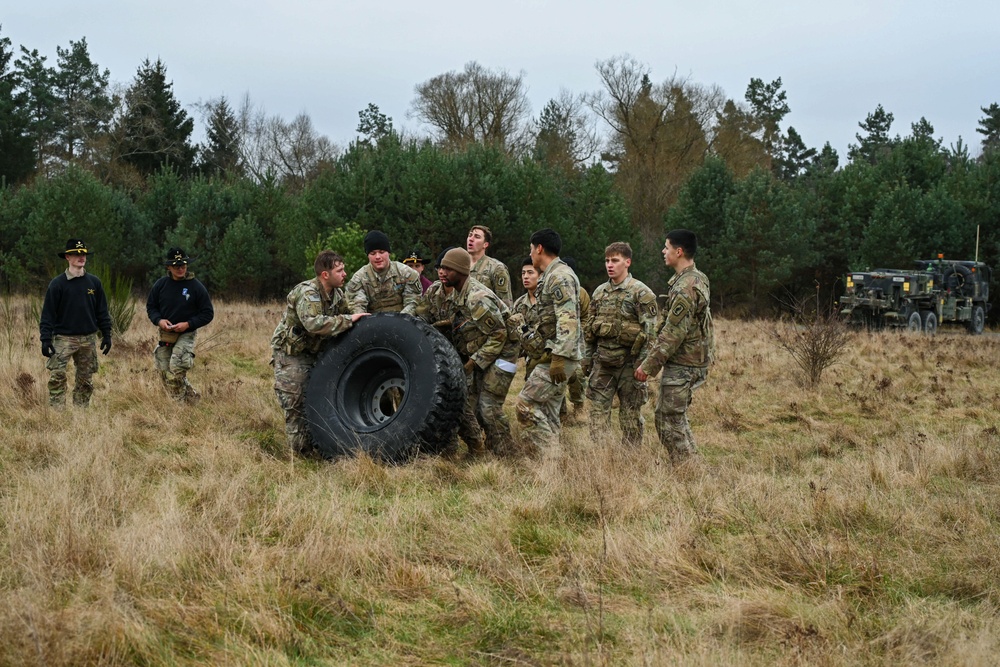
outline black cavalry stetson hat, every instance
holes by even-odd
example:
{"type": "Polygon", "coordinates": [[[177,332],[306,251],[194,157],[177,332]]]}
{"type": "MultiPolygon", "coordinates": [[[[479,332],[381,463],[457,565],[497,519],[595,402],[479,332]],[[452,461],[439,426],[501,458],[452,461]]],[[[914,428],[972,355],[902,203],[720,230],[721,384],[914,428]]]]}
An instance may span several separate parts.
{"type": "Polygon", "coordinates": [[[65,258],[67,254],[88,254],[88,250],[83,240],[70,238],[66,243],[66,249],[62,252],[58,253],[58,257],[65,258]]]}
{"type": "Polygon", "coordinates": [[[180,266],[187,265],[190,259],[181,248],[170,248],[167,252],[165,265],[170,266],[180,266]]]}

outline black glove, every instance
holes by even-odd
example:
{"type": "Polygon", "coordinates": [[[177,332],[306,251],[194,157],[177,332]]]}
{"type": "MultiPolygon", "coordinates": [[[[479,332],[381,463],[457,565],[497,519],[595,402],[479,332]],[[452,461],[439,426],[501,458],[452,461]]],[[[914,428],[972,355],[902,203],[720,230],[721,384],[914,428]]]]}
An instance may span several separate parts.
{"type": "Polygon", "coordinates": [[[101,350],[104,355],[107,355],[110,351],[112,346],[111,335],[107,334],[103,336],[101,344],[101,350]]]}
{"type": "Polygon", "coordinates": [[[52,344],[51,340],[41,340],[42,353],[46,358],[53,356],[55,354],[55,350],[52,344]]]}

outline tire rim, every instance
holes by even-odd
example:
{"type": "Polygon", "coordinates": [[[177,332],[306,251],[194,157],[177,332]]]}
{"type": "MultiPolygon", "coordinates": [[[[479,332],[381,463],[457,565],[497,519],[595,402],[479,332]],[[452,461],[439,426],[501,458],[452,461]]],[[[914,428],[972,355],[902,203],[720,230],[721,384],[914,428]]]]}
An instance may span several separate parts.
{"type": "Polygon", "coordinates": [[[390,350],[378,349],[364,352],[351,361],[345,370],[338,388],[337,408],[346,424],[358,432],[374,432],[390,424],[406,404],[408,381],[406,361],[390,350]]]}
{"type": "Polygon", "coordinates": [[[383,423],[392,418],[402,404],[405,394],[405,381],[401,378],[390,378],[379,384],[372,395],[370,408],[372,417],[379,423],[383,423]]]}

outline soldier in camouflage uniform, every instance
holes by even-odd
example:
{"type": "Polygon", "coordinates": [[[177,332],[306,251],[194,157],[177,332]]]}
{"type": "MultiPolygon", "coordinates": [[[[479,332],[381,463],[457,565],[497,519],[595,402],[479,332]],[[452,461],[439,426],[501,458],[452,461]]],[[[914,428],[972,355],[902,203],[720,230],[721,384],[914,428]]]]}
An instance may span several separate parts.
{"type": "Polygon", "coordinates": [[[513,299],[509,273],[506,265],[502,262],[486,255],[486,251],[492,242],[492,233],[488,227],[481,225],[474,225],[469,231],[466,248],[472,258],[473,264],[470,275],[497,295],[508,308],[512,307],[513,299]]]}
{"type": "Polygon", "coordinates": [[[105,293],[100,280],[84,270],[89,251],[82,239],[69,239],[64,252],[57,254],[68,262],[67,270],[51,281],[45,295],[39,326],[42,355],[47,357],[46,368],[51,372],[48,384],[49,404],[56,408],[64,408],[67,383],[67,368],[71,358],[75,363],[74,406],[88,407],[93,391],[92,376],[98,371],[97,332],[102,334],[101,350],[106,356],[111,348],[111,322],[105,293]]]}
{"type": "Polygon", "coordinates": [[[535,295],[540,275],[534,267],[532,257],[526,257],[522,263],[522,284],[526,292],[514,302],[513,312],[509,321],[511,325],[510,330],[518,339],[520,350],[520,355],[525,357],[525,381],[530,376],[535,367],[541,360],[545,354],[544,339],[535,335],[538,323],[537,304],[535,295]]]}
{"type": "MultiPolygon", "coordinates": [[[[466,419],[471,415],[485,433],[486,447],[496,455],[507,455],[513,453],[513,442],[508,421],[502,409],[516,368],[518,349],[516,338],[510,336],[508,330],[509,310],[495,294],[468,274],[471,268],[471,257],[464,249],[451,249],[441,261],[446,284],[455,289],[450,299],[453,341],[465,364],[469,386],[466,419]]],[[[469,439],[465,438],[470,445],[470,455],[480,453],[469,439]]]]}
{"type": "Polygon", "coordinates": [[[322,250],[314,262],[315,278],[298,284],[286,297],[287,307],[272,336],[272,362],[275,378],[274,391],[285,414],[286,435],[292,453],[302,456],[314,456],[315,450],[304,414],[304,394],[310,373],[329,339],[346,332],[363,314],[350,314],[342,287],[346,278],[346,271],[342,257],[331,250],[322,250]]]}
{"type": "Polygon", "coordinates": [[[594,439],[610,431],[612,403],[616,393],[620,404],[619,420],[625,444],[636,445],[642,443],[644,423],[640,410],[648,399],[647,384],[634,379],[634,370],[645,358],[648,344],[655,336],[657,309],[655,294],[645,285],[630,274],[632,250],[627,242],[615,242],[605,249],[605,267],[610,280],[596,288],[584,321],[585,352],[582,365],[588,372],[588,397],[591,401],[590,416],[590,435],[594,439]]]}
{"type": "MultiPolygon", "coordinates": [[[[416,310],[416,316],[431,324],[454,345],[455,341],[453,333],[453,299],[456,289],[446,283],[447,269],[441,265],[444,258],[455,247],[449,247],[442,251],[437,258],[435,266],[438,278],[427,290],[422,297],[416,310]]],[[[453,457],[457,454],[459,436],[466,443],[469,452],[482,453],[485,449],[483,431],[476,417],[475,406],[467,401],[459,428],[452,440],[443,450],[446,456],[453,457]]]]}
{"type": "Polygon", "coordinates": [[[351,311],[357,313],[401,312],[414,315],[422,291],[418,273],[402,263],[390,260],[390,245],[388,237],[379,230],[371,230],[364,238],[364,247],[370,261],[353,275],[346,288],[346,295],[351,311]]]}
{"type": "MultiPolygon", "coordinates": [[[[564,400],[560,409],[560,418],[564,423],[568,422],[572,423],[583,410],[586,387],[586,377],[582,362],[575,372],[569,376],[567,384],[567,393],[568,401],[564,400]],[[572,415],[568,409],[567,403],[571,403],[573,407],[572,415]]],[[[581,286],[579,296],[580,311],[582,324],[588,311],[591,298],[586,289],[581,286]]],[[[576,275],[577,269],[575,259],[571,257],[560,257],[576,275]]]]}
{"type": "Polygon", "coordinates": [[[656,339],[650,347],[647,357],[636,370],[634,376],[640,382],[662,371],[659,399],[655,413],[657,430],[661,443],[666,447],[675,467],[698,453],[687,417],[693,391],[705,382],[715,352],[714,330],[710,307],[710,291],[709,278],[695,268],[694,256],[698,246],[695,234],[686,230],[673,230],[667,234],[663,253],[665,264],[674,269],[675,275],[671,280],[656,339]]]}
{"type": "Polygon", "coordinates": [[[536,293],[538,314],[538,323],[533,333],[544,341],[544,355],[527,380],[517,399],[515,410],[525,438],[537,452],[553,447],[558,441],[560,430],[559,410],[565,394],[567,379],[577,368],[582,357],[582,333],[580,325],[579,296],[580,285],[576,276],[558,256],[561,246],[561,238],[553,229],[543,229],[534,233],[530,240],[530,250],[534,266],[542,273],[536,293]]]}
{"type": "Polygon", "coordinates": [[[148,318],[158,330],[158,344],[154,352],[154,362],[168,396],[177,401],[196,403],[201,396],[188,381],[187,374],[194,366],[197,331],[211,322],[214,317],[214,309],[207,289],[188,269],[189,258],[181,248],[169,248],[165,264],[168,274],[155,282],[148,295],[146,309],[148,318]]]}
{"type": "Polygon", "coordinates": [[[452,342],[451,330],[452,324],[450,296],[454,293],[454,289],[445,283],[445,269],[441,266],[441,262],[448,251],[454,249],[450,246],[440,253],[435,264],[438,280],[433,282],[422,295],[415,312],[417,317],[433,325],[452,342]]]}

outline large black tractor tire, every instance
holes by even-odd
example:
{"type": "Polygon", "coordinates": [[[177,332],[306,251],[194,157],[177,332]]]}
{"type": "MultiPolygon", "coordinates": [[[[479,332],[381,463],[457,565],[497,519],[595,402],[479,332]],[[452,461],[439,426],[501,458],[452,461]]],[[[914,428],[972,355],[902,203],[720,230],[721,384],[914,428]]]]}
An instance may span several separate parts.
{"type": "Polygon", "coordinates": [[[412,316],[394,313],[382,313],[362,318],[347,332],[336,339],[312,370],[305,397],[306,417],[313,440],[323,455],[330,458],[364,452],[375,458],[390,462],[403,462],[422,452],[437,453],[447,445],[456,433],[466,398],[467,386],[462,362],[456,350],[440,332],[412,316]]]}
{"type": "Polygon", "coordinates": [[[936,313],[933,311],[929,310],[922,312],[922,316],[923,332],[927,335],[935,335],[938,327],[938,319],[936,313]]]}
{"type": "Polygon", "coordinates": [[[985,310],[982,304],[977,303],[972,306],[971,318],[967,324],[968,332],[974,335],[979,335],[983,333],[985,326],[985,310]]]}

